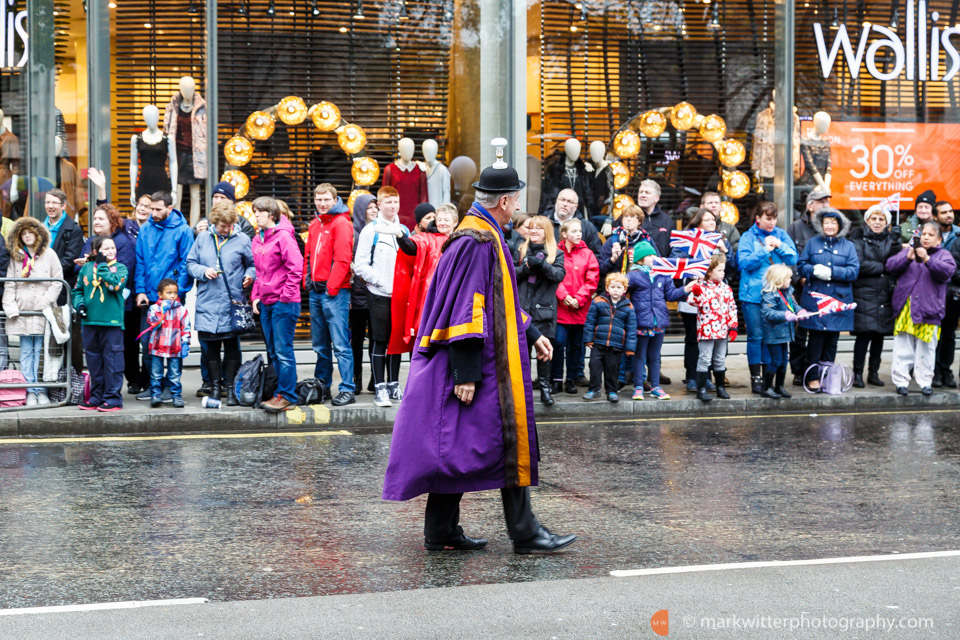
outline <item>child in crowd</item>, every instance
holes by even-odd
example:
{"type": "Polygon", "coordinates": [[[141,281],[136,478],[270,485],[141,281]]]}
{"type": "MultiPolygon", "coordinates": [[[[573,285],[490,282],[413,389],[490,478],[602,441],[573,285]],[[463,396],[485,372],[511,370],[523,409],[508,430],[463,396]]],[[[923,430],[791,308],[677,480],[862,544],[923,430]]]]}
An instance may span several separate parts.
{"type": "Polygon", "coordinates": [[[566,363],[566,381],[563,386],[566,393],[577,393],[576,380],[583,372],[584,349],[583,334],[591,299],[599,284],[599,266],[596,258],[582,238],[582,226],[579,218],[571,218],[562,224],[559,249],[564,255],[564,276],[556,291],[557,303],[557,323],[556,336],[553,342],[552,378],[555,387],[564,381],[564,367],[566,363]]]}
{"type": "Polygon", "coordinates": [[[148,348],[152,359],[151,382],[151,407],[159,407],[161,403],[162,382],[165,377],[173,398],[174,407],[183,408],[181,376],[182,362],[189,353],[191,326],[188,310],[180,303],[177,282],[171,279],[163,279],[158,285],[158,300],[149,307],[147,319],[148,327],[144,333],[152,332],[148,348]],[[164,371],[164,360],[167,364],[166,377],[164,371]]]}
{"type": "Polygon", "coordinates": [[[635,312],[631,303],[625,296],[628,285],[628,278],[622,272],[609,273],[605,280],[605,293],[597,296],[590,305],[583,331],[584,344],[591,349],[589,390],[581,397],[585,400],[599,399],[602,380],[609,402],[618,402],[618,373],[622,354],[633,355],[636,345],[637,337],[635,312]]]}
{"type": "Polygon", "coordinates": [[[72,294],[73,305],[80,319],[83,344],[90,377],[90,398],[79,405],[81,410],[111,412],[122,409],[123,402],[121,393],[124,369],[124,337],[125,291],[128,275],[127,267],[116,260],[117,248],[113,238],[96,235],[91,242],[91,249],[80,272],[72,294]]]}
{"type": "Polygon", "coordinates": [[[725,389],[725,363],[728,341],[736,340],[738,323],[736,304],[731,287],[724,282],[726,259],[722,252],[716,251],[713,255],[704,280],[695,282],[688,303],[697,308],[697,335],[699,354],[696,370],[697,396],[703,402],[711,401],[706,386],[710,367],[713,367],[717,397],[724,399],[731,398],[725,389]]]}
{"type": "Polygon", "coordinates": [[[764,273],[761,305],[763,346],[769,352],[769,363],[763,375],[763,389],[760,395],[769,399],[790,398],[791,394],[787,392],[784,385],[788,362],[788,345],[794,340],[795,332],[794,322],[811,314],[799,305],[793,297],[793,288],[790,284],[793,272],[789,267],[783,264],[774,264],[764,273]]]}
{"type": "Polygon", "coordinates": [[[680,300],[693,289],[693,280],[682,288],[677,288],[670,277],[652,272],[653,258],[658,254],[650,242],[642,241],[635,246],[633,254],[633,265],[628,275],[630,299],[635,311],[637,328],[637,346],[634,361],[634,391],[632,400],[644,400],[643,388],[645,369],[649,367],[651,396],[659,401],[671,398],[660,385],[661,351],[665,330],[669,323],[669,312],[665,302],[680,300]]]}

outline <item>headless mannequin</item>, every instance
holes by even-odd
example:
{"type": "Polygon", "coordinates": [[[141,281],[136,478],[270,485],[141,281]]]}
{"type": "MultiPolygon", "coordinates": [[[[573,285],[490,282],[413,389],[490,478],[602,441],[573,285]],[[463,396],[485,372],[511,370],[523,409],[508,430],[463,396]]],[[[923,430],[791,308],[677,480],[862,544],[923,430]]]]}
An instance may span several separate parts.
{"type": "MultiPolygon", "coordinates": [[[[192,77],[184,76],[179,80],[179,101],[177,94],[170,100],[175,109],[168,105],[165,119],[164,128],[167,132],[175,132],[171,135],[176,140],[179,134],[177,122],[182,114],[190,114],[191,121],[199,114],[194,114],[195,102],[200,102],[200,108],[206,109],[202,100],[195,101],[196,91],[196,83],[192,77]]],[[[183,180],[190,176],[189,186],[190,196],[190,223],[192,227],[200,220],[200,197],[201,185],[207,176],[203,175],[196,176],[193,167],[180,167],[178,159],[178,181],[183,180]]],[[[174,194],[175,208],[181,209],[184,184],[178,183],[174,194]]],[[[204,148],[204,157],[202,165],[206,163],[206,157],[204,148]]],[[[193,148],[197,146],[193,140],[193,148]]],[[[205,123],[205,113],[202,117],[205,123]]],[[[194,165],[197,159],[193,158],[194,165]]],[[[183,151],[178,148],[178,153],[183,151]]]]}
{"type": "Polygon", "coordinates": [[[410,138],[402,138],[398,144],[398,150],[399,158],[386,167],[383,176],[382,186],[392,186],[398,190],[400,200],[399,217],[401,223],[409,228],[416,227],[414,210],[418,204],[428,201],[428,194],[426,174],[413,159],[415,144],[410,138]]]}
{"type": "Polygon", "coordinates": [[[589,212],[592,217],[602,216],[603,207],[611,204],[614,191],[613,182],[613,175],[606,158],[606,145],[601,141],[594,141],[590,143],[589,152],[593,168],[592,179],[593,200],[589,212]]]}
{"type": "Polygon", "coordinates": [[[424,159],[420,167],[426,175],[428,194],[428,202],[436,208],[441,204],[450,202],[450,188],[451,176],[447,167],[437,159],[438,147],[436,140],[429,139],[422,142],[421,149],[424,159]]]}
{"type": "MultiPolygon", "coordinates": [[[[772,99],[768,104],[768,108],[757,114],[754,136],[751,163],[751,168],[758,183],[771,182],[774,177],[774,130],[775,98],[775,90],[772,94],[772,99]]],[[[794,106],[794,128],[793,163],[794,179],[799,178],[800,160],[800,130],[799,119],[794,106]]]]}
{"type": "MultiPolygon", "coordinates": [[[[165,137],[164,133],[159,127],[159,109],[153,105],[148,105],[143,108],[143,119],[147,128],[138,135],[133,135],[131,139],[130,172],[130,205],[136,209],[138,197],[138,179],[140,175],[138,144],[141,140],[149,146],[159,145],[165,137]]],[[[175,141],[173,137],[167,137],[167,161],[169,165],[169,175],[162,186],[157,185],[157,189],[170,190],[173,194],[177,189],[177,165],[175,141]]],[[[161,165],[158,169],[166,175],[166,169],[161,165]]],[[[158,171],[157,167],[153,167],[154,172],[158,171]]]]}
{"type": "Polygon", "coordinates": [[[555,160],[547,169],[543,184],[540,209],[541,213],[553,206],[559,193],[562,189],[569,188],[577,192],[579,199],[577,211],[588,218],[593,200],[592,180],[593,168],[584,163],[579,157],[583,147],[577,138],[568,138],[564,144],[563,156],[555,160]]]}
{"type": "Polygon", "coordinates": [[[808,136],[801,139],[801,150],[804,160],[804,172],[800,180],[805,184],[815,184],[821,188],[829,190],[831,182],[831,157],[830,142],[825,137],[831,123],[831,116],[825,112],[819,111],[813,116],[813,128],[808,132],[808,136]]]}

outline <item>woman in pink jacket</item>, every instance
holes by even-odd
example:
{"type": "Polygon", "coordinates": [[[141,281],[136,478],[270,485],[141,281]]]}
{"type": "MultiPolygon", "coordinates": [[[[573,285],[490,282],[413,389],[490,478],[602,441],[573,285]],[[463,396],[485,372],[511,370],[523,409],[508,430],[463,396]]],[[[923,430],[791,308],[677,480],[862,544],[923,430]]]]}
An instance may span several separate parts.
{"type": "Polygon", "coordinates": [[[259,230],[253,240],[253,252],[256,275],[251,296],[254,313],[259,313],[269,360],[273,364],[278,378],[276,396],[262,406],[269,412],[285,411],[295,406],[297,377],[293,344],[294,332],[301,308],[301,294],[300,285],[303,269],[303,257],[294,236],[295,230],[289,221],[283,216],[276,200],[269,197],[259,197],[252,204],[259,230]]]}
{"type": "Polygon", "coordinates": [[[582,239],[582,227],[579,219],[572,218],[561,226],[561,239],[560,248],[564,255],[565,275],[557,290],[558,303],[556,336],[553,340],[554,355],[551,373],[553,387],[556,391],[564,379],[564,361],[567,365],[567,378],[562,387],[567,394],[577,394],[577,378],[584,378],[581,386],[586,386],[586,381],[583,375],[584,358],[583,331],[592,298],[597,289],[599,281],[599,266],[597,258],[582,239]]]}

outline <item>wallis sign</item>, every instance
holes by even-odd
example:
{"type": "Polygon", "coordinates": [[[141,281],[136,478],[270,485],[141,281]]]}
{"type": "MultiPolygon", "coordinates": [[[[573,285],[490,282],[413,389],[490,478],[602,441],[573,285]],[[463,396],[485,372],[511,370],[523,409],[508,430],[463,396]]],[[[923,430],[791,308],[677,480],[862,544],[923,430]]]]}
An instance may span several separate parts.
{"type": "Polygon", "coordinates": [[[864,62],[870,75],[878,80],[884,81],[896,79],[904,75],[906,80],[951,81],[960,71],[960,54],[951,40],[951,36],[960,34],[960,28],[954,26],[938,27],[939,14],[935,11],[928,15],[926,1],[908,0],[906,6],[906,20],[904,38],[890,27],[863,22],[855,51],[845,24],[839,25],[828,51],[824,28],[818,22],[813,25],[823,78],[829,78],[842,48],[847,67],[851,76],[856,79],[864,62]],[[946,65],[946,74],[940,77],[941,57],[946,65]],[[884,60],[890,60],[888,53],[892,53],[893,64],[882,68],[884,60]],[[877,63],[877,57],[882,48],[890,51],[881,52],[881,67],[877,63]]]}
{"type": "Polygon", "coordinates": [[[28,36],[24,23],[27,17],[27,11],[16,12],[7,3],[12,4],[12,0],[0,0],[0,68],[11,67],[21,67],[26,66],[28,46],[27,48],[28,36]],[[18,58],[15,54],[15,44],[19,39],[22,55],[18,58]]]}

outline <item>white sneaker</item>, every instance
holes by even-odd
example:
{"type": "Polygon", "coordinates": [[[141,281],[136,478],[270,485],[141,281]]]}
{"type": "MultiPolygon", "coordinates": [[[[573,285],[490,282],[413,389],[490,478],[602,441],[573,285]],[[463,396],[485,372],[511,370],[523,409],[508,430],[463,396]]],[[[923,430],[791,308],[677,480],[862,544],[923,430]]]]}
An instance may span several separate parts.
{"type": "Polygon", "coordinates": [[[379,407],[391,407],[392,404],[386,383],[380,383],[375,386],[375,405],[379,407]]]}
{"type": "Polygon", "coordinates": [[[31,406],[36,406],[38,403],[38,399],[36,394],[32,392],[28,392],[26,398],[26,406],[30,407],[31,406]]]}
{"type": "Polygon", "coordinates": [[[38,392],[36,395],[37,401],[39,405],[50,405],[50,400],[46,392],[38,392]]]}

